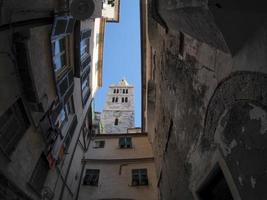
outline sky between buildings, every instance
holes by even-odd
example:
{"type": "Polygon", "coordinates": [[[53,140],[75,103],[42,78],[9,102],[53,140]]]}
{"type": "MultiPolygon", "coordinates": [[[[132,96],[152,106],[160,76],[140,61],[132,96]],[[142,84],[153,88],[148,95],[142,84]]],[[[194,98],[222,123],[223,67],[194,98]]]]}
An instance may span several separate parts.
{"type": "Polygon", "coordinates": [[[101,112],[103,110],[109,85],[112,84],[118,84],[119,81],[124,78],[128,81],[128,83],[135,87],[135,127],[141,127],[141,66],[140,43],[140,19],[139,0],[120,0],[121,3],[120,8],[120,19],[119,23],[106,23],[104,49],[103,81],[103,87],[97,91],[95,101],[95,110],[101,112]]]}

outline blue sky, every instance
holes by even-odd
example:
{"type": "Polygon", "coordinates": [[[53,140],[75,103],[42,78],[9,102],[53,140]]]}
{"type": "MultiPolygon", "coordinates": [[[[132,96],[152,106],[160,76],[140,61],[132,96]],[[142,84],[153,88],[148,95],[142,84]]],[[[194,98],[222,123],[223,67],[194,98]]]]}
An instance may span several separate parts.
{"type": "Polygon", "coordinates": [[[135,88],[135,123],[136,127],[141,127],[141,72],[140,37],[140,33],[139,0],[120,0],[121,3],[120,8],[120,19],[119,23],[107,23],[105,31],[104,52],[103,79],[103,87],[97,91],[95,99],[95,110],[101,112],[104,106],[107,91],[110,84],[117,84],[122,78],[126,78],[129,84],[133,85],[135,88]]]}

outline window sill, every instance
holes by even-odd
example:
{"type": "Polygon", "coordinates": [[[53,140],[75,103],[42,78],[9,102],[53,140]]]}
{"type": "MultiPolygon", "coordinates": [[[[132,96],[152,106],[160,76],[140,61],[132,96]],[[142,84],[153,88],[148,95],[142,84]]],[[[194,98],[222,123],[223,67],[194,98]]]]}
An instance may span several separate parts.
{"type": "Polygon", "coordinates": [[[150,184],[144,185],[132,185],[132,184],[129,186],[134,187],[148,187],[149,185],[150,184]]]}

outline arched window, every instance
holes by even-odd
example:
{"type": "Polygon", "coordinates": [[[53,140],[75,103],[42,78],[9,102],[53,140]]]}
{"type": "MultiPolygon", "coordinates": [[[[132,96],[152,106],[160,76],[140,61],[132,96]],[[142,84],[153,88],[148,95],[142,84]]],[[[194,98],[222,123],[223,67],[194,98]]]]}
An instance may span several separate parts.
{"type": "Polygon", "coordinates": [[[123,89],[123,94],[125,94],[125,89],[123,89]]]}
{"type": "Polygon", "coordinates": [[[128,94],[128,89],[126,89],[126,94],[128,94]]]}
{"type": "Polygon", "coordinates": [[[119,89],[117,89],[117,93],[119,93],[119,89]]]}
{"type": "Polygon", "coordinates": [[[117,117],[114,122],[114,125],[118,125],[118,123],[119,121],[117,117]]]}
{"type": "Polygon", "coordinates": [[[114,89],[113,93],[116,93],[116,89],[114,89]]]}
{"type": "Polygon", "coordinates": [[[112,100],[113,103],[115,101],[115,97],[113,97],[112,100]]]}
{"type": "Polygon", "coordinates": [[[122,103],[124,103],[124,97],[122,97],[122,103]]]}
{"type": "Polygon", "coordinates": [[[125,102],[128,102],[128,98],[126,96],[125,98],[125,102]]]}
{"type": "Polygon", "coordinates": [[[118,102],[118,97],[116,97],[115,102],[118,102]]]}

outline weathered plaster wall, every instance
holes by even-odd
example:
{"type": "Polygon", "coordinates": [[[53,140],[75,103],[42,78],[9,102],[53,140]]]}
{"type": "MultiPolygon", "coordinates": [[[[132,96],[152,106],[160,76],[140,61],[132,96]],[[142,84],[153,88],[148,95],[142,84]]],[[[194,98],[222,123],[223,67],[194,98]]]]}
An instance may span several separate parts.
{"type": "MultiPolygon", "coordinates": [[[[264,22],[248,39],[243,42],[242,47],[233,54],[225,49],[214,38],[203,32],[203,27],[208,27],[213,18],[200,22],[203,18],[196,21],[192,17],[189,19],[185,10],[178,10],[184,13],[178,16],[167,10],[183,6],[172,0],[166,9],[161,3],[159,9],[167,25],[167,29],[155,22],[152,18],[148,18],[148,39],[150,43],[151,55],[147,55],[150,65],[147,72],[155,70],[155,77],[149,75],[147,92],[148,102],[147,110],[148,130],[153,142],[153,147],[156,163],[157,175],[160,179],[159,186],[162,199],[198,199],[196,192],[207,176],[218,162],[235,199],[265,199],[267,195],[263,188],[263,184],[266,180],[266,141],[266,88],[267,84],[266,75],[266,57],[263,52],[266,52],[266,26],[264,22]],[[179,55],[180,31],[185,35],[183,55],[179,55]],[[183,27],[177,26],[181,21],[185,23],[183,27]],[[197,38],[196,32],[201,33],[197,38]],[[202,27],[199,31],[200,23],[202,27]]],[[[212,26],[206,30],[214,29],[212,26]]],[[[222,37],[221,32],[216,32],[222,37]]],[[[190,12],[196,8],[191,5],[193,7],[190,12]]],[[[218,31],[218,27],[214,27],[218,31]]]]}

